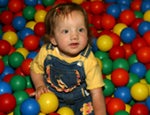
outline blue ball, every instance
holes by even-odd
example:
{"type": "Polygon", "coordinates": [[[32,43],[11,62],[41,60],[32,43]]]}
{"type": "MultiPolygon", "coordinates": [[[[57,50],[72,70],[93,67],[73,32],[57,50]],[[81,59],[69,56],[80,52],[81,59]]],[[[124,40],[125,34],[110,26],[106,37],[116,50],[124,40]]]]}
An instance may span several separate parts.
{"type": "Polygon", "coordinates": [[[107,7],[106,12],[111,15],[115,17],[116,18],[118,18],[121,12],[120,8],[118,4],[111,4],[111,5],[107,7]]]}
{"type": "Polygon", "coordinates": [[[134,63],[130,66],[129,70],[130,72],[135,74],[138,75],[139,78],[143,78],[145,75],[147,70],[146,69],[145,65],[139,62],[135,63],[134,63]]]}
{"type": "Polygon", "coordinates": [[[38,103],[35,99],[31,98],[29,98],[27,99],[22,102],[20,107],[21,115],[38,115],[40,111],[40,107],[38,103]]]}
{"type": "Polygon", "coordinates": [[[144,21],[140,23],[138,27],[138,32],[141,33],[139,34],[143,36],[145,33],[145,32],[150,31],[150,22],[146,21],[144,21]]]}
{"type": "Polygon", "coordinates": [[[130,89],[127,87],[119,87],[115,90],[114,95],[116,98],[120,98],[122,100],[126,103],[130,102],[132,98],[131,94],[130,93],[130,89]]]}
{"type": "Polygon", "coordinates": [[[105,3],[114,3],[118,0],[104,0],[105,3]]]}
{"type": "Polygon", "coordinates": [[[148,0],[144,0],[145,1],[142,1],[141,6],[141,10],[144,14],[147,10],[150,10],[150,1],[148,0]]]}
{"type": "Polygon", "coordinates": [[[14,69],[13,68],[9,66],[5,66],[4,71],[3,71],[1,75],[0,73],[0,79],[2,80],[5,76],[9,74],[13,74],[14,73],[14,69]]]}
{"type": "Polygon", "coordinates": [[[122,30],[120,35],[121,39],[124,43],[131,43],[136,37],[136,33],[134,29],[130,27],[128,27],[122,30]]]}
{"type": "Polygon", "coordinates": [[[12,22],[12,26],[17,30],[21,30],[25,27],[26,23],[26,19],[25,18],[21,16],[18,16],[14,18],[12,22]]]}
{"type": "Polygon", "coordinates": [[[10,85],[9,84],[9,83],[2,81],[0,81],[0,95],[6,93],[12,93],[12,89],[10,85]]]}
{"type": "Polygon", "coordinates": [[[34,33],[34,31],[32,29],[28,28],[23,28],[22,30],[18,32],[19,39],[21,39],[23,41],[25,37],[29,35],[33,35],[34,33]]]}
{"type": "Polygon", "coordinates": [[[146,100],[145,102],[147,107],[148,107],[149,111],[150,109],[150,95],[146,100]]]}
{"type": "Polygon", "coordinates": [[[28,58],[34,59],[34,58],[37,54],[37,52],[33,51],[29,53],[27,57],[28,58]]]}
{"type": "Polygon", "coordinates": [[[130,6],[131,0],[117,0],[116,2],[120,5],[125,5],[130,6]]]}
{"type": "Polygon", "coordinates": [[[24,3],[28,6],[35,6],[37,4],[37,0],[24,0],[24,3]]]}
{"type": "Polygon", "coordinates": [[[8,0],[0,0],[0,7],[6,7],[8,4],[8,0]]]}

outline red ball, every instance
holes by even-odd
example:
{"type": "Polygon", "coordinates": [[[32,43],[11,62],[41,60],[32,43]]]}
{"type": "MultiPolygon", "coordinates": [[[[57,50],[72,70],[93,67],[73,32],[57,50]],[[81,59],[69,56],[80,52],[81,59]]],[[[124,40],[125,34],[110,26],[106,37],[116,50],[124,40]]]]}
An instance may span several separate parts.
{"type": "Polygon", "coordinates": [[[22,70],[20,65],[19,67],[15,69],[15,74],[23,76],[25,76],[25,75],[22,70]]]}
{"type": "Polygon", "coordinates": [[[13,111],[15,109],[16,105],[16,100],[14,96],[12,95],[14,94],[5,93],[3,94],[1,94],[0,97],[0,111],[5,113],[9,113],[13,111]]]}
{"type": "Polygon", "coordinates": [[[125,56],[125,51],[123,47],[124,46],[116,46],[112,47],[109,51],[109,57],[113,60],[120,58],[124,58],[125,56]]]}
{"type": "Polygon", "coordinates": [[[129,79],[129,75],[128,71],[124,70],[126,69],[120,68],[118,68],[114,70],[113,71],[111,75],[111,79],[114,85],[118,87],[120,86],[124,86],[128,83],[129,79]]]}
{"type": "Polygon", "coordinates": [[[134,52],[137,52],[139,48],[140,49],[142,47],[148,46],[147,45],[147,44],[145,40],[146,39],[139,38],[137,38],[133,40],[131,44],[132,48],[134,52]]]}
{"type": "Polygon", "coordinates": [[[105,4],[101,1],[93,1],[92,3],[91,1],[91,5],[90,9],[91,7],[91,12],[94,14],[99,14],[103,12],[105,8],[105,4]]]}
{"type": "Polygon", "coordinates": [[[38,46],[39,48],[39,38],[35,35],[29,35],[25,37],[23,43],[24,47],[28,50],[30,51],[34,51],[37,50],[38,46]]]}
{"type": "Polygon", "coordinates": [[[23,6],[23,1],[21,0],[10,0],[8,4],[8,9],[13,12],[16,13],[22,10],[24,5],[23,6]]]}
{"type": "Polygon", "coordinates": [[[101,22],[102,28],[109,30],[113,28],[116,23],[115,17],[111,16],[113,15],[108,14],[104,14],[102,17],[101,22]]]}
{"type": "Polygon", "coordinates": [[[2,28],[3,33],[4,32],[11,31],[16,32],[15,28],[11,25],[4,25],[2,28]]]}
{"type": "Polygon", "coordinates": [[[150,31],[148,31],[144,33],[143,37],[148,45],[150,46],[150,31]]]}
{"type": "Polygon", "coordinates": [[[26,59],[22,62],[21,69],[25,76],[26,75],[30,75],[30,63],[31,63],[33,59],[29,58],[26,59]]]}
{"type": "Polygon", "coordinates": [[[130,115],[149,115],[149,111],[147,106],[143,104],[139,103],[135,103],[131,108],[130,113],[130,115]]]}
{"type": "Polygon", "coordinates": [[[3,56],[8,54],[11,48],[11,46],[9,42],[5,40],[0,40],[0,55],[3,56]]]}
{"type": "Polygon", "coordinates": [[[129,10],[125,10],[121,12],[120,17],[119,16],[120,22],[121,22],[127,25],[131,25],[135,19],[135,15],[133,11],[128,9],[129,10]]]}
{"type": "Polygon", "coordinates": [[[8,83],[9,83],[11,79],[14,75],[15,74],[6,74],[8,75],[4,76],[3,81],[7,82],[8,83]]]}
{"type": "Polygon", "coordinates": [[[0,59],[0,74],[2,74],[4,70],[5,66],[3,61],[4,60],[0,59]]]}
{"type": "Polygon", "coordinates": [[[113,115],[117,112],[121,110],[125,110],[125,104],[121,99],[117,98],[113,98],[107,103],[106,108],[109,115],[113,115]]]}
{"type": "Polygon", "coordinates": [[[81,3],[81,5],[84,9],[86,12],[91,12],[90,6],[91,2],[89,1],[85,1],[81,3]]]}
{"type": "Polygon", "coordinates": [[[7,24],[7,25],[11,24],[13,17],[13,13],[7,10],[6,10],[2,12],[0,16],[2,18],[0,19],[3,24],[7,24]]]}
{"type": "Polygon", "coordinates": [[[141,18],[136,18],[131,25],[132,28],[137,32],[138,32],[138,28],[141,22],[143,22],[143,19],[141,18]]]}
{"type": "Polygon", "coordinates": [[[137,52],[136,55],[138,60],[143,63],[150,63],[150,47],[146,46],[145,47],[141,47],[137,52]]]}
{"type": "Polygon", "coordinates": [[[125,58],[128,59],[134,52],[132,48],[131,44],[123,44],[123,47],[125,51],[125,58]]]}
{"type": "Polygon", "coordinates": [[[92,18],[92,23],[96,29],[101,29],[101,16],[99,15],[94,15],[94,18],[92,18]]]}
{"type": "Polygon", "coordinates": [[[112,38],[113,42],[113,46],[119,46],[121,42],[121,40],[119,36],[120,35],[115,34],[117,33],[112,32],[108,34],[110,35],[109,36],[112,38]]]}
{"type": "Polygon", "coordinates": [[[27,92],[29,96],[33,94],[35,92],[34,88],[26,88],[25,91],[27,92]]]}
{"type": "Polygon", "coordinates": [[[40,22],[36,23],[36,25],[34,27],[34,31],[37,36],[43,36],[44,35],[46,30],[45,31],[45,26],[44,22],[40,22]]]}
{"type": "Polygon", "coordinates": [[[142,0],[133,0],[131,3],[130,8],[134,11],[140,11],[141,9],[142,0]]]}

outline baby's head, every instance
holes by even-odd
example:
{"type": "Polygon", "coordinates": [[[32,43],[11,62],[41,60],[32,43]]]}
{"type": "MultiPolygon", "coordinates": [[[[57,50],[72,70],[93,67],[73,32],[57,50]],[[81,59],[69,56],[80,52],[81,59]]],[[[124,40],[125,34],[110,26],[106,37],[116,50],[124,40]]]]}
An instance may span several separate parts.
{"type": "MultiPolygon", "coordinates": [[[[49,42],[49,38],[50,36],[54,36],[54,30],[57,25],[58,21],[60,21],[60,17],[61,19],[67,17],[68,15],[69,14],[74,11],[78,11],[82,13],[84,17],[85,27],[87,28],[88,34],[89,39],[91,36],[91,32],[89,30],[89,26],[88,17],[86,12],[80,5],[73,3],[65,3],[63,4],[59,4],[50,9],[50,10],[47,14],[45,18],[46,33],[44,37],[44,42],[47,42],[45,43],[49,42]]],[[[78,17],[77,18],[78,20],[78,17]]]]}

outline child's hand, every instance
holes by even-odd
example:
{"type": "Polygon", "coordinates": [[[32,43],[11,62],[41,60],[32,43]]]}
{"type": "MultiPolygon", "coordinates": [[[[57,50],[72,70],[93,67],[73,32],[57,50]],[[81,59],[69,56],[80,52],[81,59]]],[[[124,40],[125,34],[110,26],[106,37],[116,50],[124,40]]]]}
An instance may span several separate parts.
{"type": "Polygon", "coordinates": [[[41,94],[46,93],[51,91],[45,86],[43,85],[41,86],[39,86],[34,93],[33,93],[29,96],[35,96],[36,100],[38,100],[41,94]]]}

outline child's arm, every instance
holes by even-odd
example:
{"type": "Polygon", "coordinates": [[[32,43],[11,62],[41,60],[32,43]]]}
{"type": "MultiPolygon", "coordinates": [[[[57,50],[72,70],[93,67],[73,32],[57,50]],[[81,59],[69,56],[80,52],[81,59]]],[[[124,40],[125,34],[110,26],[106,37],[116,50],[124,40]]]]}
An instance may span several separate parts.
{"type": "Polygon", "coordinates": [[[31,95],[35,95],[36,99],[38,99],[39,98],[41,94],[48,92],[49,92],[49,91],[45,84],[43,80],[43,76],[40,74],[34,73],[36,72],[31,71],[30,74],[31,74],[31,78],[35,87],[35,91],[36,90],[34,94],[31,95]]]}
{"type": "Polygon", "coordinates": [[[90,90],[91,95],[92,97],[93,107],[95,115],[106,115],[106,108],[105,101],[102,90],[101,88],[97,88],[97,89],[90,90]]]}

